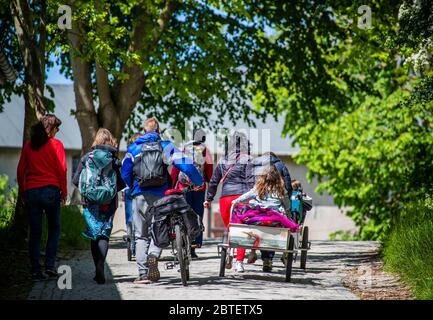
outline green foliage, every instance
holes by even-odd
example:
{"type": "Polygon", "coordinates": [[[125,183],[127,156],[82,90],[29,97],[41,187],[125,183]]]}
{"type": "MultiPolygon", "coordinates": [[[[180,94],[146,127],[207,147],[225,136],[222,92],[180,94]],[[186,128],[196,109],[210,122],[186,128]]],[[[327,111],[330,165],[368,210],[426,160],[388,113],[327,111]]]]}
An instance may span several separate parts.
{"type": "Polygon", "coordinates": [[[302,151],[294,158],[299,163],[306,163],[309,169],[309,180],[316,176],[320,183],[317,191],[326,191],[333,195],[336,204],[353,208],[348,214],[360,228],[359,239],[383,239],[407,202],[433,188],[433,181],[430,173],[433,172],[432,103],[433,82],[429,70],[424,68],[421,74],[415,73],[411,55],[430,37],[429,30],[422,33],[412,32],[408,26],[398,28],[398,17],[422,27],[431,26],[431,19],[419,8],[430,6],[427,1],[401,1],[387,2],[373,1],[369,4],[373,14],[373,28],[364,30],[357,27],[355,22],[348,26],[345,22],[349,19],[356,20],[357,8],[364,3],[357,1],[347,4],[324,1],[319,1],[290,7],[290,16],[295,18],[276,25],[276,41],[288,41],[287,32],[291,33],[294,39],[290,43],[292,54],[284,60],[275,54],[276,63],[268,70],[266,80],[269,94],[257,89],[254,103],[259,107],[285,115],[285,133],[294,137],[302,151]],[[402,13],[399,5],[412,3],[408,13],[402,13]],[[305,21],[305,30],[311,32],[306,36],[303,29],[295,26],[300,20],[305,21]]]}
{"type": "Polygon", "coordinates": [[[18,187],[10,188],[9,183],[9,178],[5,175],[0,175],[0,230],[5,231],[11,226],[12,220],[14,214],[16,201],[17,201],[18,191],[18,187]]]}
{"type": "MultiPolygon", "coordinates": [[[[61,207],[61,232],[59,246],[62,249],[88,249],[88,241],[81,236],[81,232],[85,230],[85,226],[81,211],[78,206],[71,205],[61,207]]],[[[2,244],[13,240],[14,236],[11,232],[10,228],[14,218],[16,202],[18,197],[18,187],[10,188],[8,183],[9,179],[6,175],[0,175],[0,239],[2,244]]],[[[47,227],[45,222],[44,224],[42,238],[43,248],[47,238],[47,227]]],[[[46,221],[45,214],[43,219],[46,221]]]]}
{"type": "Polygon", "coordinates": [[[357,234],[353,234],[353,233],[349,231],[337,230],[329,235],[329,240],[334,241],[354,241],[359,240],[359,236],[357,234]]]}
{"type": "Polygon", "coordinates": [[[408,203],[404,208],[402,217],[397,221],[383,247],[383,257],[386,269],[400,273],[403,281],[410,285],[418,299],[433,299],[433,266],[431,262],[433,259],[433,198],[431,195],[408,203]]]}

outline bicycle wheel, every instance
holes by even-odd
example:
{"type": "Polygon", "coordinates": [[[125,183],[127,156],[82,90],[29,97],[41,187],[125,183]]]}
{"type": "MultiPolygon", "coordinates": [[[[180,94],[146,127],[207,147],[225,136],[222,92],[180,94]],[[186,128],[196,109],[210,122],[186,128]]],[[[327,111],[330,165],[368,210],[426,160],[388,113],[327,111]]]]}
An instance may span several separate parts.
{"type": "Polygon", "coordinates": [[[302,236],[302,240],[301,249],[305,249],[301,251],[300,268],[302,269],[306,269],[307,256],[307,252],[308,246],[309,230],[307,226],[306,225],[303,229],[302,236]]]}
{"type": "Polygon", "coordinates": [[[177,252],[181,275],[181,280],[183,285],[187,287],[187,277],[188,279],[186,261],[187,257],[185,256],[186,246],[185,248],[184,238],[179,224],[176,224],[175,227],[176,242],[177,252]]]}
{"type": "Polygon", "coordinates": [[[128,239],[127,242],[127,259],[128,261],[132,261],[132,243],[130,239],[128,239]]]}
{"type": "MultiPolygon", "coordinates": [[[[290,282],[291,281],[291,277],[293,260],[293,252],[291,252],[289,253],[288,254],[286,268],[286,276],[285,280],[286,282],[290,282]]],[[[294,239],[292,235],[290,235],[289,245],[288,249],[292,251],[293,251],[294,247],[294,239]]]]}
{"type": "Polygon", "coordinates": [[[226,262],[227,252],[227,248],[225,247],[221,247],[221,255],[220,266],[219,277],[224,277],[225,275],[226,262]]]}

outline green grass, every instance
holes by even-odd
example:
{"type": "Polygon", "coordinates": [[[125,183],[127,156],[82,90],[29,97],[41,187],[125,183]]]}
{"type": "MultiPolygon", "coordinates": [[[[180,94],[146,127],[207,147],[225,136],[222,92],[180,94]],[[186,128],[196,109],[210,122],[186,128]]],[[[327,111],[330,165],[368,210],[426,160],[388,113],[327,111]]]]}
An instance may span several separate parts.
{"type": "MultiPolygon", "coordinates": [[[[27,247],[24,242],[17,241],[18,237],[13,230],[12,225],[14,218],[16,204],[18,192],[17,187],[10,188],[8,176],[0,175],[0,275],[0,300],[20,300],[26,298],[32,286],[29,276],[30,267],[27,247]]],[[[61,210],[61,233],[59,245],[60,251],[67,251],[75,249],[85,249],[89,248],[88,241],[81,236],[81,232],[84,231],[85,226],[81,212],[77,206],[64,206],[61,210]]],[[[44,225],[41,249],[44,250],[47,236],[46,227],[46,218],[44,225]]]]}
{"type": "MultiPolygon", "coordinates": [[[[87,249],[89,246],[88,241],[81,235],[85,228],[85,224],[83,219],[82,214],[78,206],[75,205],[65,206],[61,208],[61,232],[59,244],[59,250],[80,249],[87,249]]],[[[45,220],[42,237],[42,243],[46,243],[47,235],[47,225],[45,220]]],[[[45,246],[41,246],[42,249],[45,246]]]]}
{"type": "Polygon", "coordinates": [[[403,215],[392,229],[390,235],[383,244],[382,254],[386,270],[397,272],[401,275],[402,280],[411,287],[417,299],[433,299],[433,203],[432,198],[428,198],[424,201],[420,201],[408,205],[403,215]]]}

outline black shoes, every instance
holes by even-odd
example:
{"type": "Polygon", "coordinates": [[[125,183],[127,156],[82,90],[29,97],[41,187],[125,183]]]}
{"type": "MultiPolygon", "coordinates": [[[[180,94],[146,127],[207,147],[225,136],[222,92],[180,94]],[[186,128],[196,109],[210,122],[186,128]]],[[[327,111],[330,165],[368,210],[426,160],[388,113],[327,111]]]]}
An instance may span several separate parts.
{"type": "Polygon", "coordinates": [[[48,268],[50,269],[46,269],[45,272],[40,271],[36,272],[33,272],[31,275],[31,280],[34,282],[49,280],[53,279],[57,279],[59,276],[59,275],[55,269],[54,269],[48,268]]]}
{"type": "Polygon", "coordinates": [[[46,269],[45,274],[48,278],[52,279],[56,279],[60,276],[59,275],[55,269],[46,269]]]}
{"type": "Polygon", "coordinates": [[[48,279],[48,277],[40,271],[39,272],[35,272],[31,274],[31,280],[34,282],[44,281],[48,279]]]}
{"type": "Polygon", "coordinates": [[[198,259],[198,256],[195,250],[195,248],[191,248],[191,258],[194,259],[198,259]]]}
{"type": "Polygon", "coordinates": [[[272,270],[272,260],[270,259],[263,259],[263,272],[271,272],[272,270]]]}
{"type": "Polygon", "coordinates": [[[149,267],[148,274],[148,279],[153,282],[157,282],[160,278],[160,273],[158,269],[158,259],[157,257],[153,255],[149,255],[148,258],[148,269],[149,267]]]}

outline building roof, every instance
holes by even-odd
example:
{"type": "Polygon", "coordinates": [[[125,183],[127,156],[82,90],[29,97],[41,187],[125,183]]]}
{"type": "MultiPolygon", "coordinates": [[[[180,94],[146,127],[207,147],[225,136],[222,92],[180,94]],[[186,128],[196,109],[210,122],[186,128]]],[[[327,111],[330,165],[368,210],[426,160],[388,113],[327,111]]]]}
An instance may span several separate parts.
{"type": "MultiPolygon", "coordinates": [[[[247,130],[252,142],[254,153],[260,153],[271,150],[279,155],[291,155],[299,149],[291,147],[291,138],[283,138],[281,134],[284,123],[284,117],[280,121],[276,121],[269,116],[264,124],[262,121],[256,121],[256,129],[250,129],[246,123],[241,121],[237,123],[236,128],[230,127],[231,130],[247,130]]],[[[56,116],[62,120],[61,129],[56,137],[62,141],[66,150],[81,150],[81,138],[78,124],[76,118],[71,114],[71,110],[75,110],[75,99],[73,85],[66,84],[66,85],[51,84],[55,95],[54,99],[56,116]]],[[[24,119],[24,97],[12,96],[11,101],[6,103],[4,107],[4,112],[0,113],[0,148],[21,148],[22,144],[21,140],[22,136],[24,119]]],[[[217,141],[216,133],[208,132],[207,140],[207,144],[212,152],[221,153],[223,149],[221,143],[214,143],[211,141],[217,141]]],[[[120,146],[121,151],[126,151],[126,142],[122,140],[120,146]]],[[[164,123],[160,125],[164,128],[164,123]]]]}

